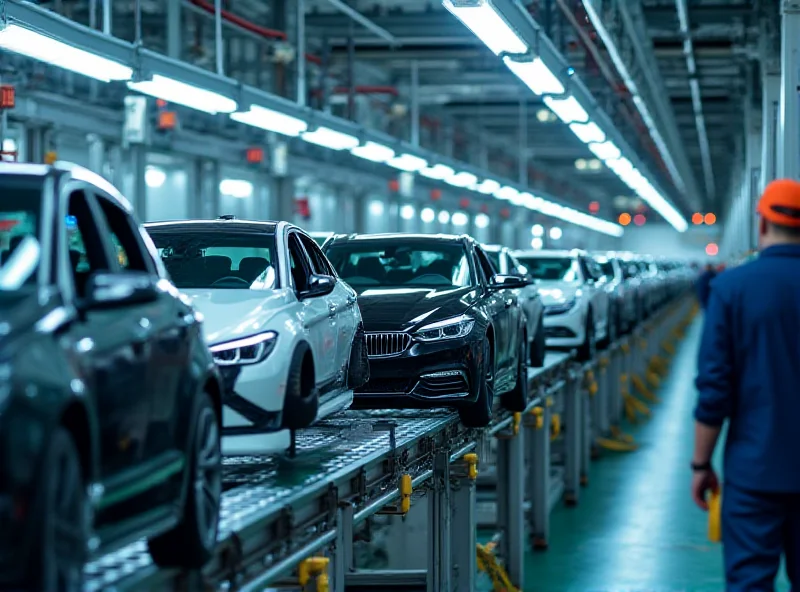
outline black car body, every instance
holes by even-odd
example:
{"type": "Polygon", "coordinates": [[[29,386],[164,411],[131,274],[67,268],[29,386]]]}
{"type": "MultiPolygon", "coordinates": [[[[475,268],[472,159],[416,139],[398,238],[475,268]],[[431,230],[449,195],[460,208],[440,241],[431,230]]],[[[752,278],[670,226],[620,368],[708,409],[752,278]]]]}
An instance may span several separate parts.
{"type": "Polygon", "coordinates": [[[341,277],[356,290],[366,333],[370,368],[370,381],[355,392],[355,406],[401,408],[456,407],[465,425],[479,427],[490,422],[493,393],[501,393],[504,405],[518,411],[527,403],[526,327],[515,291],[528,284],[524,277],[496,275],[487,256],[472,238],[464,236],[386,234],[337,236],[325,243],[325,253],[341,277]]]}
{"type": "Polygon", "coordinates": [[[130,204],[105,180],[83,168],[57,162],[55,166],[0,164],[0,376],[0,590],[79,590],[84,561],[145,536],[150,538],[150,551],[158,564],[200,566],[209,555],[216,541],[221,475],[219,443],[220,384],[214,364],[200,331],[200,320],[163,273],[152,244],[132,216],[130,204]]]}

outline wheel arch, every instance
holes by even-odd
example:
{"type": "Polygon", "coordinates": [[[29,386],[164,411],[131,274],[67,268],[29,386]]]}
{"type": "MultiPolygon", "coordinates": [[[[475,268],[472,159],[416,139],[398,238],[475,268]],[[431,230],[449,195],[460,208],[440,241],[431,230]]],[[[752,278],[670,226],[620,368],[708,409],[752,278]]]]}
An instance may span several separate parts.
{"type": "Polygon", "coordinates": [[[98,477],[99,454],[95,445],[96,437],[94,425],[90,418],[89,411],[80,400],[74,399],[64,407],[59,423],[68,432],[74,443],[78,452],[84,479],[88,484],[98,477]]]}

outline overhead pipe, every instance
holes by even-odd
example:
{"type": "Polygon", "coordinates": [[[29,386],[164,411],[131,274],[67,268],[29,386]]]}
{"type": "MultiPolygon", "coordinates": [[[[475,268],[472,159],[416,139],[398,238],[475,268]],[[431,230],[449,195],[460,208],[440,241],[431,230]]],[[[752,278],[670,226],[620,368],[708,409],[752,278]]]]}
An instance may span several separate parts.
{"type": "Polygon", "coordinates": [[[700,150],[705,182],[707,197],[712,200],[716,193],[709,143],[705,121],[694,51],[693,43],[689,26],[687,0],[675,0],[679,20],[680,32],[683,37],[683,49],[689,76],[690,89],[695,122],[700,150]]]}
{"type": "Polygon", "coordinates": [[[329,3],[341,12],[379,37],[383,39],[393,46],[399,45],[397,39],[388,31],[367,18],[359,12],[340,0],[328,0],[329,3]]]}

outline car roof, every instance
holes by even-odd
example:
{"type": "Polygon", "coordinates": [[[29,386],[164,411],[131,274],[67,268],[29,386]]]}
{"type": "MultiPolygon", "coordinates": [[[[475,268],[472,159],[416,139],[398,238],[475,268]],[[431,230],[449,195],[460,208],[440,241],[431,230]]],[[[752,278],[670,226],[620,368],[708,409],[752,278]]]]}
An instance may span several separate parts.
{"type": "Polygon", "coordinates": [[[507,250],[507,248],[502,245],[494,244],[481,244],[482,248],[486,251],[491,252],[502,252],[503,250],[507,250]]]}
{"type": "Polygon", "coordinates": [[[350,241],[364,242],[390,240],[428,241],[435,242],[462,242],[466,240],[470,240],[468,236],[464,235],[434,234],[383,233],[369,234],[354,234],[343,234],[335,235],[332,240],[331,243],[350,241]]]}
{"type": "Polygon", "coordinates": [[[585,254],[585,252],[576,249],[572,250],[546,250],[521,250],[512,252],[515,256],[538,257],[546,258],[559,257],[574,257],[578,255],[585,254]]]}
{"type": "Polygon", "coordinates": [[[51,165],[30,163],[8,162],[0,162],[0,175],[22,175],[45,178],[47,177],[68,175],[73,179],[91,184],[101,189],[121,207],[129,213],[133,211],[131,204],[121,193],[118,189],[105,178],[85,167],[65,161],[57,161],[51,165]]]}
{"type": "Polygon", "coordinates": [[[210,227],[214,230],[224,230],[247,233],[260,233],[275,234],[280,223],[276,221],[259,221],[228,219],[216,219],[190,220],[159,221],[147,223],[144,225],[146,229],[173,228],[178,228],[182,230],[196,229],[203,227],[210,227]]]}

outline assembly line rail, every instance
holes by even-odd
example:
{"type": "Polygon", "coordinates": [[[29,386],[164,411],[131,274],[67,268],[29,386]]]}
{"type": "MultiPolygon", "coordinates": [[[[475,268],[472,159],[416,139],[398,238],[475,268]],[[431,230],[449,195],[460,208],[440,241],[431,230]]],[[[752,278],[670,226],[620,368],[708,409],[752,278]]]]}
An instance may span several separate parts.
{"type": "Polygon", "coordinates": [[[490,428],[481,430],[463,428],[456,413],[448,410],[348,410],[297,433],[295,454],[264,457],[248,456],[225,458],[219,541],[211,562],[201,571],[189,572],[155,567],[142,540],[91,562],[86,569],[87,591],[228,590],[255,591],[293,574],[303,560],[316,555],[334,556],[331,565],[336,592],[408,580],[407,590],[460,590],[473,585],[471,572],[475,572],[475,531],[478,524],[497,530],[497,555],[502,558],[512,581],[523,582],[522,559],[527,537],[533,548],[546,548],[549,540],[549,514],[559,499],[575,505],[588,478],[590,458],[597,439],[609,433],[628,409],[627,384],[629,377],[647,374],[643,362],[653,357],[660,341],[687,305],[678,303],[668,307],[598,354],[590,363],[577,363],[572,354],[548,352],[543,369],[529,369],[529,403],[524,413],[510,413],[497,407],[490,428]],[[376,514],[408,515],[411,499],[422,490],[429,499],[426,520],[429,552],[428,570],[359,572],[353,565],[354,528],[376,514]]]}

